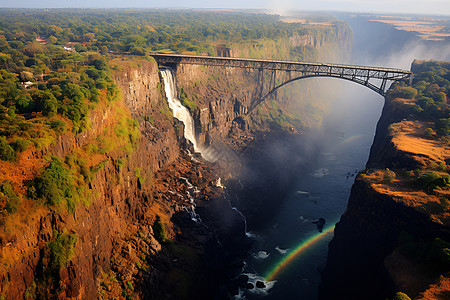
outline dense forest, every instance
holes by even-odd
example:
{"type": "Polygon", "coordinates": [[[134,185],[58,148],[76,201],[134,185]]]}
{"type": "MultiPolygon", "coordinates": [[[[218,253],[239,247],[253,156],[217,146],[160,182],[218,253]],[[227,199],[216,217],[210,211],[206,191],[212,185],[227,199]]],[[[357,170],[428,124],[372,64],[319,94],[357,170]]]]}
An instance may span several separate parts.
{"type": "MultiPolygon", "coordinates": [[[[281,22],[279,15],[252,14],[237,12],[217,12],[154,10],[145,11],[109,10],[58,10],[42,11],[6,10],[1,13],[0,22],[4,37],[9,41],[19,41],[23,43],[33,42],[39,37],[46,38],[49,44],[62,45],[74,42],[76,52],[91,51],[97,51],[104,54],[110,51],[119,51],[142,55],[147,51],[169,51],[173,52],[190,51],[197,53],[215,54],[214,45],[265,39],[275,40],[284,37],[290,37],[294,33],[306,34],[313,31],[321,31],[315,26],[307,26],[303,24],[281,22]]],[[[326,22],[333,21],[333,26],[343,26],[343,22],[328,17],[310,17],[311,21],[320,22],[326,22]]],[[[334,34],[331,30],[323,30],[323,35],[334,34]]],[[[21,45],[16,43],[15,47],[20,49],[21,45]]]]}
{"type": "MultiPolygon", "coordinates": [[[[0,14],[0,109],[2,113],[0,128],[0,159],[11,161],[32,142],[38,148],[49,144],[55,136],[68,129],[75,133],[80,133],[89,126],[88,113],[100,100],[113,101],[118,98],[118,91],[111,78],[109,61],[114,54],[133,54],[152,59],[144,54],[148,51],[164,51],[177,52],[192,51],[198,54],[206,54],[215,55],[215,46],[238,42],[242,43],[249,41],[256,43],[265,39],[274,40],[291,36],[294,32],[304,34],[312,30],[321,31],[323,35],[336,33],[328,28],[315,28],[302,24],[281,22],[278,16],[273,15],[257,14],[183,11],[129,11],[65,10],[3,10],[0,14]]],[[[334,26],[340,26],[341,22],[335,21],[334,26]]],[[[316,16],[317,21],[325,21],[316,16]]]]}

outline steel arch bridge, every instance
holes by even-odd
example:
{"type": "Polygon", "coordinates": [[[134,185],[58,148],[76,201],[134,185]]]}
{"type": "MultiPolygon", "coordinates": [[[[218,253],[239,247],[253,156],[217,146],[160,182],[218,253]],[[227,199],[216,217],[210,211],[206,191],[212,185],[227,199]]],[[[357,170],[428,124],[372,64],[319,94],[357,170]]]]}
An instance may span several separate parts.
{"type": "Polygon", "coordinates": [[[314,77],[329,77],[342,79],[352,81],[368,88],[376,92],[384,97],[386,94],[387,82],[400,81],[404,81],[411,85],[413,76],[412,72],[407,70],[380,67],[318,63],[299,62],[287,61],[258,59],[200,56],[172,54],[150,53],[150,54],[160,66],[175,66],[179,64],[188,64],[227,67],[260,70],[260,71],[267,70],[272,72],[269,87],[269,92],[259,100],[259,104],[281,87],[289,83],[300,79],[314,77]],[[287,75],[280,83],[275,80],[277,72],[283,72],[287,75]]]}

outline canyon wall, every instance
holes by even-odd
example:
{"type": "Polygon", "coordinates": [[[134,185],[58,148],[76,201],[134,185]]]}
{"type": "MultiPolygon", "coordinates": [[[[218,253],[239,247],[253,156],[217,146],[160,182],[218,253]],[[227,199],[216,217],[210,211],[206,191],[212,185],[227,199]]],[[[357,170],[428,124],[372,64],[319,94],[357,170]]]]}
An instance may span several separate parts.
{"type": "MultiPolygon", "coordinates": [[[[328,81],[326,87],[322,81],[300,80],[284,86],[261,103],[260,99],[264,98],[271,90],[275,82],[279,83],[286,79],[287,72],[277,72],[273,79],[271,71],[191,65],[177,65],[175,70],[179,88],[187,101],[196,104],[189,106],[195,122],[199,142],[214,149],[221,158],[225,179],[240,178],[240,183],[227,182],[237,189],[237,197],[246,201],[236,199],[235,203],[248,219],[250,226],[263,222],[280,204],[298,166],[297,162],[305,155],[302,143],[298,138],[303,132],[320,128],[322,117],[327,113],[336,93],[336,86],[328,81]]],[[[300,32],[293,36],[274,41],[268,40],[242,45],[232,45],[227,54],[236,57],[261,58],[271,58],[281,60],[296,60],[345,61],[350,52],[352,41],[351,32],[345,24],[339,24],[332,28],[327,28],[327,35],[322,31],[300,32]],[[312,37],[317,41],[311,44],[303,43],[312,37]]]]}
{"type": "Polygon", "coordinates": [[[327,265],[322,272],[322,281],[319,299],[381,299],[392,298],[396,292],[405,293],[414,299],[446,299],[448,292],[442,292],[426,294],[426,289],[438,289],[449,282],[445,275],[448,270],[445,264],[437,261],[438,243],[449,240],[450,234],[447,209],[442,205],[446,196],[438,191],[425,191],[418,186],[416,178],[420,170],[443,168],[448,164],[448,147],[441,140],[428,137],[423,133],[428,123],[410,119],[414,102],[410,99],[403,99],[388,93],[371,150],[366,169],[359,173],[353,185],[347,208],[336,226],[334,239],[330,242],[327,265]]]}
{"type": "MultiPolygon", "coordinates": [[[[225,142],[235,150],[240,150],[248,145],[254,138],[257,132],[272,131],[278,127],[299,131],[309,128],[318,128],[333,98],[334,85],[325,89],[319,82],[295,81],[286,86],[259,105],[259,101],[270,92],[275,82],[279,83],[286,79],[289,74],[282,72],[278,72],[273,79],[270,71],[190,65],[177,65],[176,74],[179,85],[183,89],[188,100],[196,104],[191,110],[195,120],[200,142],[208,145],[219,142],[225,142]]],[[[323,28],[319,27],[301,31],[292,36],[276,40],[267,40],[238,45],[231,45],[227,55],[235,57],[328,62],[338,62],[343,63],[349,59],[352,45],[352,36],[350,28],[344,23],[337,23],[323,28]]]]}
{"type": "MultiPolygon", "coordinates": [[[[183,124],[173,119],[165,98],[163,84],[154,60],[129,59],[121,57],[115,65],[114,79],[122,93],[121,100],[109,103],[101,102],[90,112],[90,129],[80,134],[64,133],[50,146],[40,151],[30,147],[11,168],[26,169],[29,162],[45,158],[57,157],[62,161],[82,158],[88,161],[89,176],[83,196],[71,212],[63,206],[45,206],[24,197],[23,210],[6,220],[4,233],[0,238],[0,294],[8,299],[33,298],[102,298],[117,297],[163,298],[170,297],[179,299],[197,297],[209,298],[216,293],[218,282],[233,275],[226,273],[240,250],[233,247],[245,238],[243,218],[231,208],[218,181],[219,176],[231,176],[226,164],[210,164],[188,156],[186,149],[190,148],[183,136],[183,124]],[[131,117],[136,120],[140,137],[126,149],[114,148],[130,137],[121,135],[118,124],[131,122],[131,117]],[[117,136],[107,144],[112,150],[105,153],[89,150],[93,141],[103,140],[110,135],[117,136]],[[59,265],[52,265],[56,255],[65,257],[59,265]],[[208,276],[219,269],[221,276],[208,276]],[[153,229],[162,227],[164,234],[153,229]],[[195,197],[196,211],[191,203],[195,197]]],[[[214,147],[224,157],[240,164],[241,152],[274,127],[258,114],[249,114],[248,109],[265,92],[257,72],[196,66],[178,66],[176,73],[180,86],[195,105],[192,110],[201,142],[214,147]]],[[[40,173],[42,165],[33,165],[34,177],[40,173]]],[[[287,101],[288,93],[277,98],[279,102],[287,101]]],[[[31,177],[23,180],[22,185],[31,184],[31,177]]],[[[303,122],[296,130],[303,128],[303,122]]]]}
{"type": "MultiPolygon", "coordinates": [[[[135,256],[134,249],[143,247],[153,254],[162,247],[153,237],[150,225],[158,208],[170,211],[170,205],[166,203],[155,203],[151,187],[141,186],[135,170],[140,169],[140,177],[152,177],[153,173],[175,161],[180,156],[179,137],[164,116],[156,120],[157,127],[140,118],[141,136],[135,150],[128,154],[114,153],[108,155],[89,183],[89,189],[92,193],[91,199],[83,199],[90,203],[85,205],[79,204],[73,213],[69,213],[60,207],[48,210],[42,207],[27,212],[27,222],[17,225],[7,222],[6,227],[14,234],[2,236],[2,259],[5,263],[2,268],[1,285],[1,294],[9,299],[32,298],[37,294],[46,295],[53,293],[52,285],[64,286],[59,297],[69,297],[90,298],[97,295],[100,278],[114,267],[124,276],[123,280],[131,280],[131,275],[137,272],[132,258],[119,263],[112,259],[122,251],[135,256]],[[55,237],[55,231],[60,232],[76,233],[77,239],[74,250],[74,255],[70,263],[57,274],[49,271],[47,247],[55,237]],[[142,236],[143,246],[133,237],[138,233],[142,236]],[[60,284],[52,284],[51,281],[59,278],[60,284]],[[20,226],[20,235],[16,233],[18,229],[13,226],[20,226]]],[[[33,153],[27,153],[30,157],[55,156],[64,159],[68,155],[86,146],[89,142],[113,129],[117,121],[117,107],[126,112],[128,106],[134,116],[155,115],[151,107],[158,108],[165,99],[158,91],[159,78],[156,64],[147,63],[141,69],[135,68],[127,69],[117,76],[125,79],[117,80],[124,93],[124,101],[107,105],[100,105],[90,113],[91,129],[80,135],[68,133],[61,135],[57,141],[47,149],[33,153]]]]}

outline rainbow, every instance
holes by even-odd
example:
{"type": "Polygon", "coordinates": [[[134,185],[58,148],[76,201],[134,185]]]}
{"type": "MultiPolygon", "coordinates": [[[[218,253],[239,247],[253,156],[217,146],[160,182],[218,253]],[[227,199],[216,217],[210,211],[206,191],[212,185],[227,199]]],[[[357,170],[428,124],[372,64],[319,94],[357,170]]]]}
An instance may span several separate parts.
{"type": "Polygon", "coordinates": [[[331,225],[333,226],[328,227],[320,233],[318,233],[305,240],[279,262],[275,266],[265,277],[266,281],[271,281],[284,269],[299,255],[304,251],[326,236],[335,229],[335,225],[331,225]]]}
{"type": "Polygon", "coordinates": [[[346,144],[350,143],[364,136],[363,134],[361,134],[357,135],[351,136],[343,140],[339,143],[338,142],[337,147],[341,147],[346,144]]]}

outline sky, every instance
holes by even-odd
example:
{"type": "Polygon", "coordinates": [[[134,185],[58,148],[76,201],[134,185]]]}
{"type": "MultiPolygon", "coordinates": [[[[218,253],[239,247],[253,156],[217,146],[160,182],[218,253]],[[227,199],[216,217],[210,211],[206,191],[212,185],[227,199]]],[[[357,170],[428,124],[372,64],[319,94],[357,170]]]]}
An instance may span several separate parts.
{"type": "Polygon", "coordinates": [[[450,15],[450,0],[314,0],[316,1],[307,0],[198,0],[90,0],[0,0],[0,7],[54,8],[79,7],[85,8],[92,7],[99,8],[126,7],[169,8],[226,8],[249,9],[267,9],[271,12],[286,15],[293,10],[347,11],[362,12],[381,12],[404,13],[431,14],[450,15]]]}

